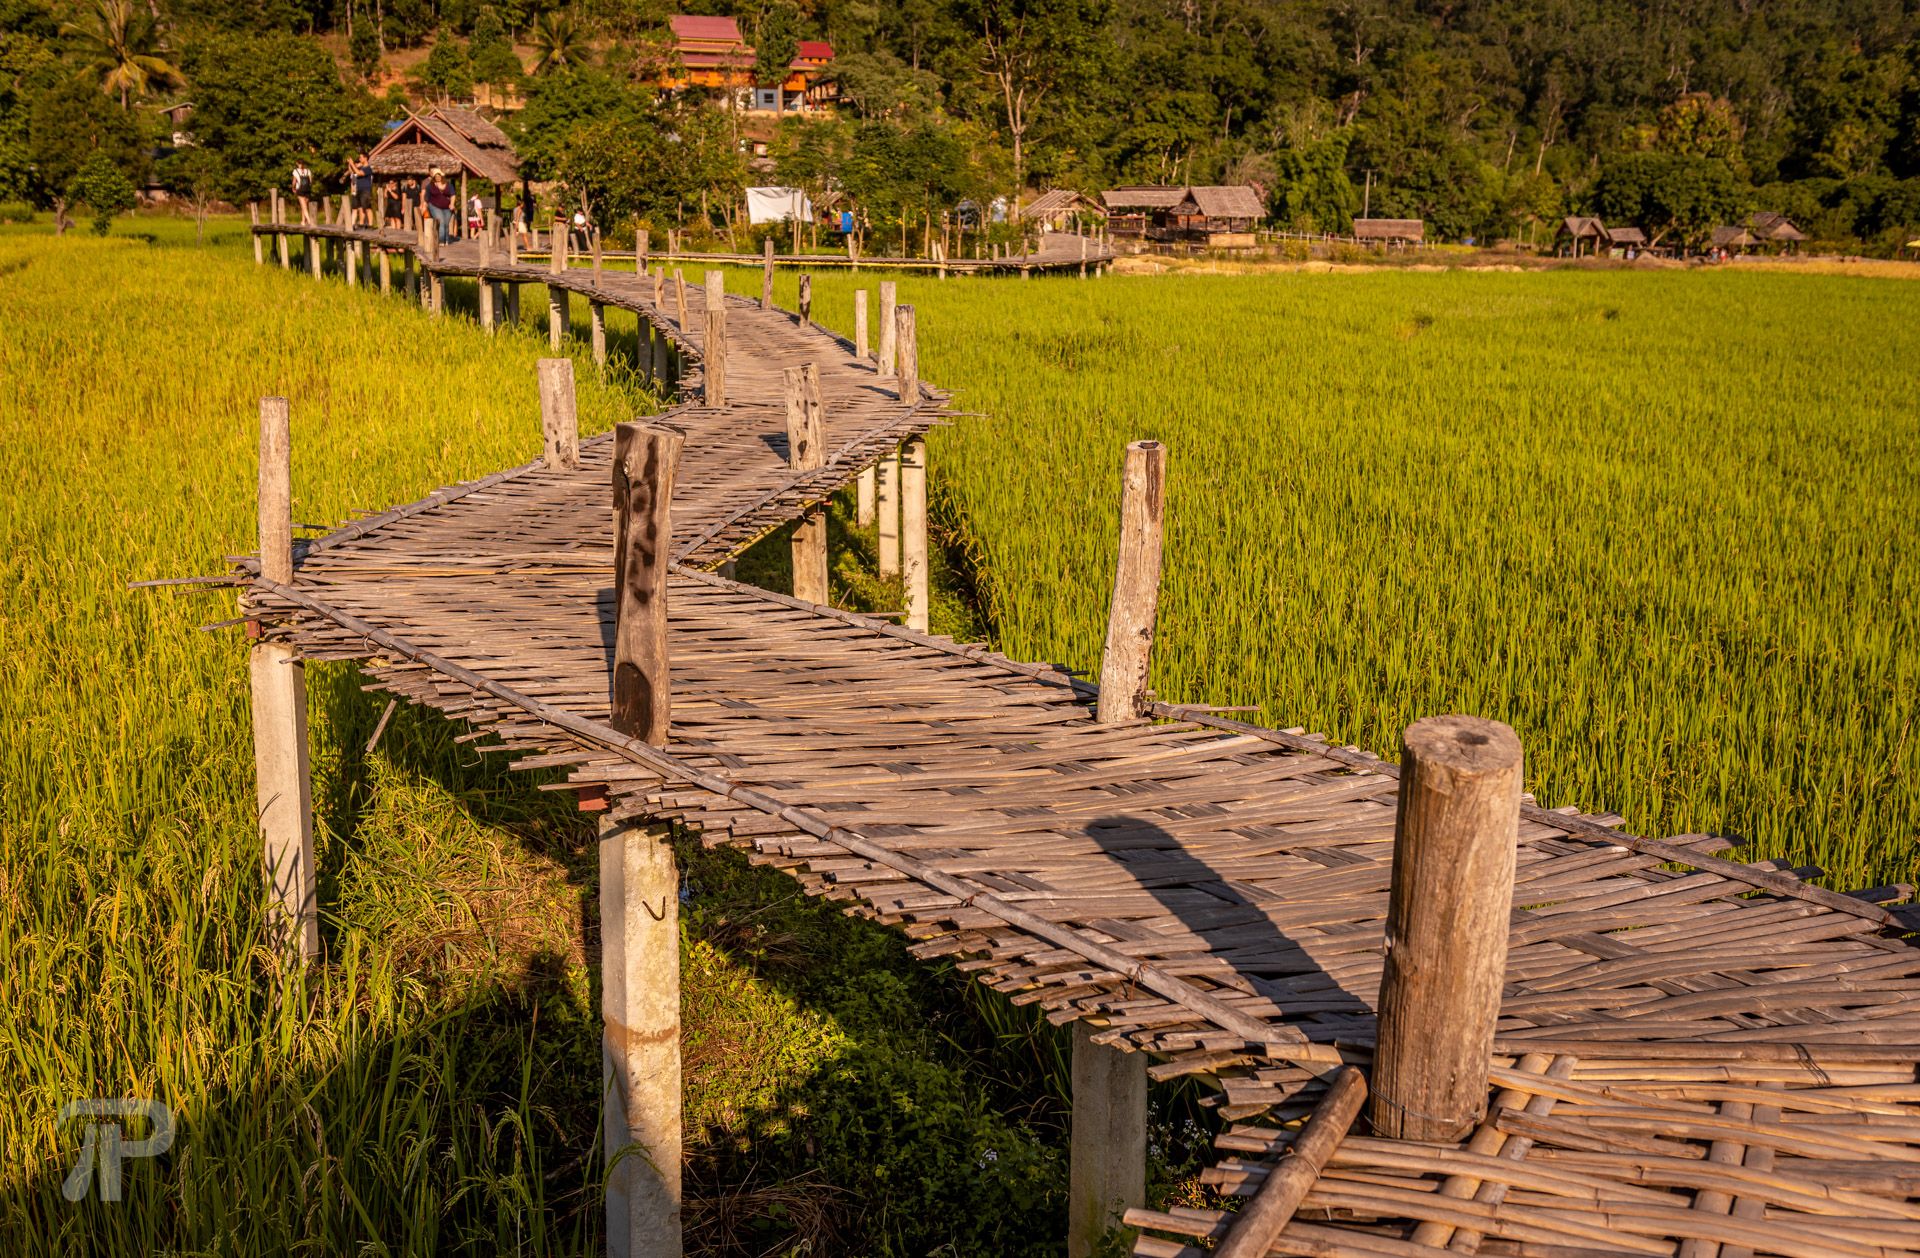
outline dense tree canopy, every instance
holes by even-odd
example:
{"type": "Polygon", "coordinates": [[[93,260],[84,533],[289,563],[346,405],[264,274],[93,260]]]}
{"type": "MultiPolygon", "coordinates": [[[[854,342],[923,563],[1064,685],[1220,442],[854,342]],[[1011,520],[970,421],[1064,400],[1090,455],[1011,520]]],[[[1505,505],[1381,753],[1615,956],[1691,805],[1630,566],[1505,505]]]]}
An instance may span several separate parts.
{"type": "MultiPolygon", "coordinates": [[[[1071,186],[1091,191],[1122,182],[1256,182],[1281,222],[1321,230],[1343,229],[1363,204],[1374,215],[1421,216],[1441,238],[1540,235],[1568,211],[1643,217],[1649,230],[1693,240],[1707,218],[1739,207],[1784,210],[1822,239],[1887,246],[1920,228],[1920,0],[1402,0],[687,0],[346,0],[139,0],[0,0],[0,193],[19,196],[32,184],[26,132],[35,96],[84,71],[132,112],[169,89],[167,74],[109,73],[97,39],[62,38],[61,28],[98,30],[100,12],[122,13],[143,55],[186,72],[200,143],[222,146],[235,192],[303,148],[330,159],[365,136],[365,90],[402,78],[387,62],[398,49],[432,49],[404,80],[417,97],[525,95],[526,111],[508,121],[536,179],[552,178],[570,140],[573,166],[622,142],[609,122],[663,57],[665,17],[681,8],[732,15],[762,47],[755,78],[774,82],[800,39],[831,39],[842,106],[832,142],[845,170],[804,176],[822,200],[847,195],[878,220],[906,205],[1071,186]],[[933,164],[917,185],[890,166],[903,155],[933,164]],[[214,45],[247,60],[207,57],[214,45]],[[242,119],[271,125],[249,136],[242,119]]],[[[825,133],[775,145],[797,173],[825,133]]]]}

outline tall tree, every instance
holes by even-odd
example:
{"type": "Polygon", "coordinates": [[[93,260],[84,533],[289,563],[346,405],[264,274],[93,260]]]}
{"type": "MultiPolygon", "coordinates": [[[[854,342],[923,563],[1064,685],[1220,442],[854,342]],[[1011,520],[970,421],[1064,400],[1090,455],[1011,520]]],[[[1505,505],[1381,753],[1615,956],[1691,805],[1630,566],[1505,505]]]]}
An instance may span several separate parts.
{"type": "Polygon", "coordinates": [[[62,24],[61,30],[85,74],[96,80],[105,91],[118,95],[122,109],[130,108],[132,96],[184,84],[184,76],[166,57],[155,16],[145,8],[136,8],[131,0],[95,0],[79,19],[62,24]]]}
{"type": "Polygon", "coordinates": [[[1109,10],[1107,0],[962,0],[977,38],[977,64],[999,99],[1011,147],[1016,203],[1024,187],[1027,170],[1027,138],[1036,121],[1057,95],[1083,85],[1099,74],[1103,33],[1109,10]]]}

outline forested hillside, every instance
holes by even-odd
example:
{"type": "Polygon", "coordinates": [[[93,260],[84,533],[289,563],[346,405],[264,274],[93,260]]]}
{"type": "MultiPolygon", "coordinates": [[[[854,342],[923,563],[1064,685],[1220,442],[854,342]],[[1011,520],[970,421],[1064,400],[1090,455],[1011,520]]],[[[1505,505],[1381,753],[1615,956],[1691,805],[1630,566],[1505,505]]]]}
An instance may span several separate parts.
{"type": "MultiPolygon", "coordinates": [[[[786,180],[850,196],[878,220],[901,205],[943,208],[962,199],[1063,185],[1093,190],[1123,182],[1254,182],[1282,224],[1338,231],[1358,212],[1424,217],[1441,239],[1537,238],[1561,214],[1587,210],[1687,237],[1753,208],[1784,211],[1826,243],[1891,250],[1920,229],[1920,6],[1912,0],[1418,0],[763,0],[744,4],[689,3],[691,11],[734,15],[770,66],[799,39],[830,39],[840,107],[833,118],[789,119],[772,150],[786,180]]],[[[323,176],[408,101],[450,95],[525,107],[507,122],[537,178],[567,179],[624,217],[726,203],[750,175],[737,138],[695,99],[655,99],[669,3],[590,0],[555,8],[545,0],[87,0],[0,0],[0,199],[52,204],[96,151],[134,180],[151,175],[161,101],[193,100],[200,153],[160,172],[177,187],[253,195],[300,151],[313,151],[323,176]]]]}

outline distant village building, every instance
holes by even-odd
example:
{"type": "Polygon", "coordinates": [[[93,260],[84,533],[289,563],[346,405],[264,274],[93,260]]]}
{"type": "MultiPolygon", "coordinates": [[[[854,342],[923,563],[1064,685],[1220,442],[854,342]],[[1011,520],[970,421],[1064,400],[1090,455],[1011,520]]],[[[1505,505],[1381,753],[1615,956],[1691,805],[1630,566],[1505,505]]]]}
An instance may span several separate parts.
{"type": "Polygon", "coordinates": [[[1424,221],[1419,219],[1360,218],[1353,221],[1353,236],[1358,241],[1369,243],[1378,243],[1384,246],[1395,244],[1418,244],[1424,241],[1424,221]]]}
{"type": "Polygon", "coordinates": [[[1757,242],[1784,247],[1787,252],[1797,252],[1798,245],[1809,239],[1783,214],[1775,212],[1758,212],[1751,215],[1747,225],[1749,232],[1757,242]]]}
{"type": "Polygon", "coordinates": [[[744,110],[773,113],[800,112],[829,107],[834,97],[834,85],[825,77],[835,52],[827,41],[800,40],[786,77],[776,85],[762,86],[755,82],[756,51],[744,39],[733,17],[675,15],[668,20],[674,43],[671,63],[658,74],[655,85],[665,91],[680,91],[694,86],[732,94],[736,103],[744,110]]]}
{"type": "Polygon", "coordinates": [[[1759,240],[1744,226],[1735,225],[1715,226],[1710,233],[1709,244],[1716,249],[1737,250],[1753,247],[1759,240]]]}
{"type": "Polygon", "coordinates": [[[1254,188],[1242,185],[1219,186],[1131,186],[1113,189],[1101,194],[1111,233],[1117,237],[1139,237],[1162,243],[1202,244],[1220,248],[1253,247],[1255,228],[1267,215],[1262,197],[1254,188]]]}
{"type": "Polygon", "coordinates": [[[1103,219],[1108,215],[1105,208],[1076,191],[1065,189],[1048,190],[1020,207],[1018,215],[1022,220],[1042,223],[1050,229],[1059,230],[1075,222],[1095,218],[1103,219]]]}
{"type": "Polygon", "coordinates": [[[1643,230],[1632,226],[1607,227],[1598,216],[1570,216],[1565,218],[1556,236],[1556,246],[1573,257],[1598,256],[1601,252],[1617,250],[1645,252],[1648,247],[1648,240],[1643,230]]]}

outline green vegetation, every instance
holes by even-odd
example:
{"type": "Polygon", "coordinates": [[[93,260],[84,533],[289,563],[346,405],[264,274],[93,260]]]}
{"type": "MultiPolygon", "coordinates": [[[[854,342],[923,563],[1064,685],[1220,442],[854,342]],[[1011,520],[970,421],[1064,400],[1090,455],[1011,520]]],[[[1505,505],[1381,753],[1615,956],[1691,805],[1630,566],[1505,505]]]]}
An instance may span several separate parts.
{"type": "MultiPolygon", "coordinates": [[[[594,835],[567,797],[454,740],[458,726],[403,708],[369,751],[382,706],[345,664],[309,668],[325,963],[294,975],[278,969],[261,933],[265,897],[253,813],[243,639],[195,629],[233,614],[230,593],[127,590],[127,581],[221,571],[223,554],[250,549],[258,397],[277,392],[293,399],[296,519],[324,522],[526,460],[538,450],[534,360],[546,352],[544,325],[490,339],[465,321],[431,321],[402,302],[252,266],[232,220],[216,220],[201,251],[186,220],[137,220],[161,245],[1,231],[0,436],[14,456],[0,532],[0,712],[0,1007],[0,1252],[23,1256],[79,1253],[601,1253],[596,1141],[600,1081],[594,835]],[[177,1143],[158,1163],[129,1163],[125,1201],[69,1203],[60,1193],[82,1132],[55,1119],[65,1101],[118,1095],[160,1098],[178,1115],[177,1143]]],[[[1065,1174],[1058,1103],[1037,1076],[1058,1049],[1052,1037],[952,973],[910,961],[899,938],[806,897],[787,879],[687,841],[680,852],[692,897],[683,916],[691,1242],[703,1253],[1022,1254],[1056,1246],[1065,1174]]],[[[631,385],[580,370],[582,423],[592,432],[654,404],[631,385]]]]}
{"type": "MultiPolygon", "coordinates": [[[[1869,885],[1920,875],[1920,615],[1909,592],[1919,588],[1920,407],[1911,389],[1920,296],[1910,285],[1819,276],[1674,273],[1398,274],[1032,280],[1022,285],[901,277],[900,300],[918,305],[922,370],[980,413],[933,438],[935,485],[970,540],[989,620],[1009,653],[1097,670],[1113,556],[1117,471],[1124,442],[1150,436],[1170,445],[1168,549],[1152,685],[1166,701],[1258,706],[1264,723],[1303,726],[1391,755],[1407,722],[1439,711],[1470,711],[1513,723],[1528,748],[1529,784],[1544,804],[1616,810],[1644,833],[1714,832],[1752,840],[1748,855],[1822,864],[1838,887],[1869,885]]],[[[849,331],[855,276],[816,275],[815,317],[849,331]]],[[[791,304],[795,278],[782,274],[776,299],[791,304]]]]}

